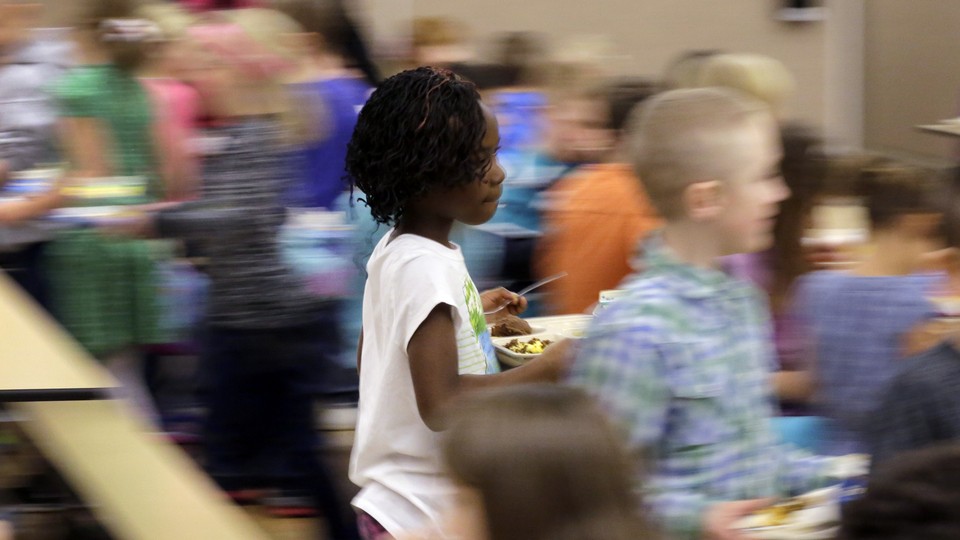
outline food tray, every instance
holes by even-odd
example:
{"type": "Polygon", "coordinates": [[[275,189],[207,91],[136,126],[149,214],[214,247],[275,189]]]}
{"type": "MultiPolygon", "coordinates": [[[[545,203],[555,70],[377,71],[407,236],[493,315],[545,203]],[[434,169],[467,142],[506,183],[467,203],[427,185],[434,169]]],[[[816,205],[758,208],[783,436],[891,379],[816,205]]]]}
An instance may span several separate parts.
{"type": "Polygon", "coordinates": [[[505,337],[499,338],[493,338],[493,343],[499,360],[504,364],[515,367],[519,366],[535,358],[539,357],[542,353],[538,354],[523,354],[512,351],[505,346],[516,338],[524,342],[535,338],[552,341],[551,345],[564,339],[564,336],[554,333],[537,333],[524,336],[505,337]]]}
{"type": "Polygon", "coordinates": [[[839,486],[834,486],[806,493],[797,498],[807,500],[807,507],[791,512],[781,525],[767,525],[761,511],[745,517],[735,524],[747,538],[759,540],[827,540],[835,538],[839,516],[837,500],[839,495],[839,486]]]}

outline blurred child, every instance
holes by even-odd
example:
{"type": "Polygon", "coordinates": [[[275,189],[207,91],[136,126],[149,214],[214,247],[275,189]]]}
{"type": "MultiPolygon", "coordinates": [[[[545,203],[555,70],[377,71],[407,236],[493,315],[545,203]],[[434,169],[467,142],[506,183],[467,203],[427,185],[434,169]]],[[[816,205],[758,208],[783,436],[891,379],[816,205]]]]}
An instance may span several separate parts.
{"type": "MultiPolygon", "coordinates": [[[[594,91],[603,72],[601,67],[607,41],[581,37],[571,40],[564,52],[558,53],[545,71],[546,89],[548,101],[544,116],[545,125],[541,139],[535,148],[508,148],[503,155],[503,165],[507,175],[497,214],[485,229],[503,238],[500,261],[492,260],[489,265],[498,269],[496,281],[520,289],[533,281],[533,260],[536,244],[542,232],[542,218],[545,201],[543,192],[581,165],[598,163],[606,158],[614,145],[613,133],[607,129],[607,106],[603,97],[594,91]]],[[[540,305],[534,305],[534,313],[539,311],[540,305]]]]}
{"type": "Polygon", "coordinates": [[[576,389],[550,385],[525,385],[485,392],[465,402],[453,417],[443,445],[444,461],[457,487],[456,505],[450,512],[443,531],[423,535],[423,539],[457,538],[463,540],[522,539],[529,540],[644,540],[656,538],[637,513],[639,508],[633,488],[630,461],[616,432],[592,400],[576,389]]]}
{"type": "MultiPolygon", "coordinates": [[[[790,312],[795,281],[815,268],[803,241],[812,220],[812,212],[821,195],[827,162],[818,149],[821,139],[809,130],[795,126],[781,127],[780,134],[784,149],[780,170],[791,195],[781,205],[773,227],[774,240],[770,249],[758,253],[744,254],[726,258],[723,263],[733,275],[751,282],[769,295],[773,320],[778,372],[774,379],[775,390],[786,415],[795,416],[809,413],[808,401],[813,391],[811,368],[813,350],[809,338],[790,312]]],[[[784,420],[783,427],[803,428],[801,420],[784,420]]]]}
{"type": "MultiPolygon", "coordinates": [[[[541,230],[540,193],[581,164],[601,162],[614,147],[614,137],[606,127],[608,122],[607,105],[602,95],[594,91],[601,83],[604,73],[601,67],[607,44],[605,41],[580,37],[570,42],[565,50],[558,53],[545,69],[545,86],[549,103],[546,110],[546,124],[539,147],[518,152],[516,148],[510,148],[509,154],[505,156],[504,167],[508,175],[500,208],[492,223],[509,223],[537,233],[541,230]]],[[[529,268],[529,254],[521,254],[527,257],[526,263],[529,268]]]]}
{"type": "Polygon", "coordinates": [[[773,433],[770,375],[773,362],[771,336],[765,304],[752,287],[721,272],[718,257],[769,248],[778,203],[789,196],[778,170],[781,152],[774,119],[765,105],[731,90],[699,89],[668,91],[645,104],[637,133],[630,147],[635,168],[651,200],[666,223],[662,233],[652,235],[644,245],[643,269],[623,283],[626,294],[597,315],[571,369],[570,382],[594,395],[626,437],[630,454],[645,462],[650,475],[644,482],[648,504],[671,538],[738,538],[731,525],[741,516],[765,503],[759,499],[812,488],[825,470],[822,460],[783,451],[773,433]]]}
{"type": "Polygon", "coordinates": [[[468,29],[462,22],[444,17],[419,17],[413,21],[411,40],[411,60],[414,66],[438,66],[450,69],[457,72],[474,59],[474,53],[468,42],[468,29]]]}
{"type": "MultiPolygon", "coordinates": [[[[69,60],[67,47],[58,47],[59,41],[49,30],[33,29],[42,17],[42,4],[11,0],[0,0],[0,187],[5,187],[11,176],[44,165],[53,166],[58,158],[55,148],[57,111],[48,87],[67,70],[69,60]]],[[[6,242],[16,243],[0,251],[0,266],[27,292],[41,304],[47,305],[47,288],[41,265],[44,242],[50,238],[49,233],[24,226],[23,221],[43,213],[49,207],[43,203],[44,186],[40,186],[40,191],[16,193],[14,198],[0,202],[0,226],[17,226],[17,230],[5,234],[6,242]]]]}
{"type": "Polygon", "coordinates": [[[777,119],[781,120],[785,118],[789,101],[795,94],[796,83],[793,76],[781,62],[773,58],[757,54],[716,54],[705,58],[698,71],[696,86],[703,87],[722,87],[736,89],[767,104],[777,119]]]}
{"type": "MultiPolygon", "coordinates": [[[[947,316],[921,325],[911,333],[911,343],[916,349],[925,349],[924,353],[907,360],[887,388],[882,391],[879,408],[872,413],[867,423],[870,428],[868,439],[873,468],[897,457],[902,453],[948,442],[960,443],[960,323],[954,307],[947,303],[947,316]],[[922,346],[916,347],[918,340],[922,346]]],[[[944,254],[947,270],[946,283],[939,285],[936,296],[952,304],[960,289],[960,185],[955,177],[943,196],[944,230],[948,247],[944,254]]]]}
{"type": "MultiPolygon", "coordinates": [[[[145,57],[145,45],[157,35],[155,25],[136,17],[135,4],[132,0],[90,0],[83,3],[73,32],[81,64],[59,81],[54,91],[61,110],[61,140],[67,163],[65,185],[50,191],[49,207],[62,204],[81,206],[137,206],[159,202],[168,196],[160,175],[160,152],[156,144],[154,117],[149,97],[135,76],[145,57]]],[[[168,255],[168,245],[151,241],[115,237],[87,227],[62,231],[48,247],[52,308],[61,323],[89,352],[106,363],[147,416],[156,415],[142,383],[141,346],[166,341],[161,329],[155,261],[168,255]]]]}
{"type": "Polygon", "coordinates": [[[951,540],[960,537],[960,479],[960,445],[952,444],[907,453],[880,467],[872,474],[864,496],[843,506],[838,540],[951,540]]]}
{"type": "Polygon", "coordinates": [[[278,487],[287,495],[306,497],[323,513],[333,538],[355,538],[353,522],[342,520],[333,483],[318,457],[313,407],[315,362],[330,353],[324,345],[336,341],[332,321],[324,299],[309,294],[280,257],[277,234],[286,216],[279,197],[287,177],[288,153],[295,126],[287,121],[290,111],[282,83],[294,66],[275,36],[271,42],[264,41],[263,28],[296,27],[295,23],[273,10],[254,9],[237,11],[190,29],[187,36],[193,45],[190,81],[200,94],[202,111],[211,118],[212,126],[203,133],[206,141],[201,198],[163,211],[143,225],[160,236],[202,241],[209,260],[207,268],[211,286],[203,350],[205,371],[209,374],[208,413],[205,430],[206,468],[223,489],[240,501],[259,488],[278,487]]]}
{"type": "Polygon", "coordinates": [[[199,114],[199,98],[196,91],[179,79],[185,58],[182,43],[185,33],[193,22],[193,18],[172,4],[152,3],[139,8],[138,14],[156,25],[159,32],[149,45],[148,56],[141,82],[150,93],[157,115],[158,144],[162,157],[163,176],[169,200],[183,200],[193,198],[199,189],[197,157],[191,145],[194,141],[199,114]]]}
{"type": "Polygon", "coordinates": [[[504,288],[479,294],[466,269],[460,247],[448,241],[454,222],[476,225],[489,221],[496,211],[504,176],[495,156],[499,140],[496,118],[482,102],[475,87],[447,70],[420,68],[392,76],[377,88],[361,113],[347,155],[348,172],[377,222],[394,226],[377,245],[368,263],[359,353],[360,399],[356,438],[351,458],[351,479],[362,488],[353,502],[366,538],[436,526],[454,493],[442,470],[438,432],[445,427],[445,412],[460,396],[479,388],[558,378],[562,370],[563,344],[553,345],[540,359],[500,374],[484,312],[508,304],[501,314],[522,312],[527,302],[504,288]]]}
{"type": "Polygon", "coordinates": [[[670,62],[664,72],[662,82],[666,89],[701,88],[700,81],[701,74],[706,63],[714,56],[721,54],[719,50],[704,49],[706,50],[688,50],[681,53],[670,62]]]}
{"type": "MultiPolygon", "coordinates": [[[[358,20],[349,0],[310,0],[311,9],[319,13],[323,30],[317,33],[323,37],[323,49],[326,54],[337,56],[347,70],[355,70],[361,74],[368,86],[377,84],[381,79],[379,69],[372,58],[363,32],[362,21],[358,20]]],[[[279,7],[288,0],[264,0],[265,7],[279,7]]],[[[305,29],[310,26],[301,22],[305,29]]]]}
{"type": "Polygon", "coordinates": [[[630,265],[642,237],[661,224],[656,212],[649,204],[641,183],[627,162],[626,149],[621,146],[628,136],[628,118],[637,105],[656,93],[657,87],[641,81],[618,81],[605,86],[601,92],[607,105],[607,127],[620,150],[610,154],[606,163],[582,166],[574,173],[559,181],[547,191],[544,234],[539,243],[535,257],[535,270],[540,278],[563,272],[568,274],[565,278],[550,284],[548,300],[555,314],[582,313],[597,302],[600,291],[615,288],[631,271],[630,265]]]}
{"type": "Polygon", "coordinates": [[[300,46],[305,60],[297,79],[295,90],[309,99],[319,99],[324,106],[326,135],[310,142],[297,154],[298,167],[297,174],[285,198],[290,207],[332,209],[335,201],[347,189],[344,180],[347,145],[356,123],[358,113],[372,89],[360,75],[348,69],[331,36],[337,30],[330,28],[329,13],[313,0],[277,0],[276,7],[300,25],[304,31],[300,46]]]}
{"type": "Polygon", "coordinates": [[[714,54],[702,58],[691,85],[702,87],[723,87],[735,89],[767,104],[780,123],[780,134],[784,149],[781,171],[791,195],[782,205],[774,225],[774,240],[770,249],[757,253],[740,254],[725,258],[724,265],[734,276],[751,281],[770,296],[778,370],[774,377],[774,389],[789,419],[778,419],[776,426],[784,438],[807,447],[816,446],[820,437],[820,420],[805,415],[810,414],[807,405],[813,391],[810,370],[811,344],[786,309],[794,281],[812,269],[802,242],[820,187],[822,169],[815,153],[821,139],[801,126],[784,123],[786,104],[793,98],[796,86],[793,76],[781,62],[773,58],[755,54],[714,54]]]}
{"type": "Polygon", "coordinates": [[[866,437],[869,427],[869,415],[879,404],[880,394],[903,364],[899,361],[906,355],[906,335],[915,326],[935,313],[927,295],[931,295],[937,276],[916,273],[922,268],[924,255],[938,248],[940,216],[933,199],[939,192],[937,178],[930,172],[889,162],[880,162],[861,172],[861,180],[871,224],[871,254],[849,271],[820,271],[803,277],[798,281],[794,298],[796,317],[814,343],[816,364],[814,370],[819,412],[830,420],[824,452],[835,455],[867,452],[866,437]]]}

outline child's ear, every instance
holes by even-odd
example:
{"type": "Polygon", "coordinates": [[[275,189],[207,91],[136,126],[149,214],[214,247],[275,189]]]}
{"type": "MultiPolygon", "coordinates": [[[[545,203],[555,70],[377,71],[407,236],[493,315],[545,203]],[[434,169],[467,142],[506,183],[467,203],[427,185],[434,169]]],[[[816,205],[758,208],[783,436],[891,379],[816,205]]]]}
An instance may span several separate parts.
{"type": "Polygon", "coordinates": [[[683,191],[683,201],[687,216],[694,221],[701,221],[711,219],[719,215],[722,208],[722,186],[720,182],[715,180],[697,182],[690,185],[683,191]]]}

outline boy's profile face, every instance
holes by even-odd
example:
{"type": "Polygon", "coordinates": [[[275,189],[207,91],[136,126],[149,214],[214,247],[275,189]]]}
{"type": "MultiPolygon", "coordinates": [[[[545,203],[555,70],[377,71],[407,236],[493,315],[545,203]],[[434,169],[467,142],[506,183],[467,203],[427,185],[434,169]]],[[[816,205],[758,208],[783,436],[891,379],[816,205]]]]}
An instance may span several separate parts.
{"type": "Polygon", "coordinates": [[[720,208],[715,221],[721,241],[724,255],[761,251],[771,247],[773,240],[773,229],[780,203],[790,195],[780,173],[782,149],[776,124],[771,116],[764,114],[747,120],[744,126],[730,136],[738,139],[735,151],[725,158],[731,160],[732,175],[721,182],[720,208]]]}

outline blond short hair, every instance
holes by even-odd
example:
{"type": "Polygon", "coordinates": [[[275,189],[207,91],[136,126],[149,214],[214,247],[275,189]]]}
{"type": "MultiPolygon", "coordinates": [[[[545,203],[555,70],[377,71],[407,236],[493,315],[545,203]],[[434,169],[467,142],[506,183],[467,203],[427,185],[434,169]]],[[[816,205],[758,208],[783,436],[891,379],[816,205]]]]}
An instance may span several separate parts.
{"type": "Polygon", "coordinates": [[[681,218],[683,214],[683,192],[692,184],[708,180],[727,180],[738,172],[739,163],[727,157],[736,153],[739,140],[735,134],[748,126],[750,120],[770,114],[768,108],[763,103],[730,89],[714,88],[670,90],[653,98],[638,111],[629,128],[629,155],[635,170],[652,202],[662,216],[668,220],[681,218]]]}
{"type": "Polygon", "coordinates": [[[699,71],[698,87],[723,87],[736,89],[761,101],[770,106],[775,115],[779,116],[783,114],[786,103],[794,95],[796,84],[793,76],[783,63],[773,58],[757,54],[720,54],[708,58],[699,71]]]}

